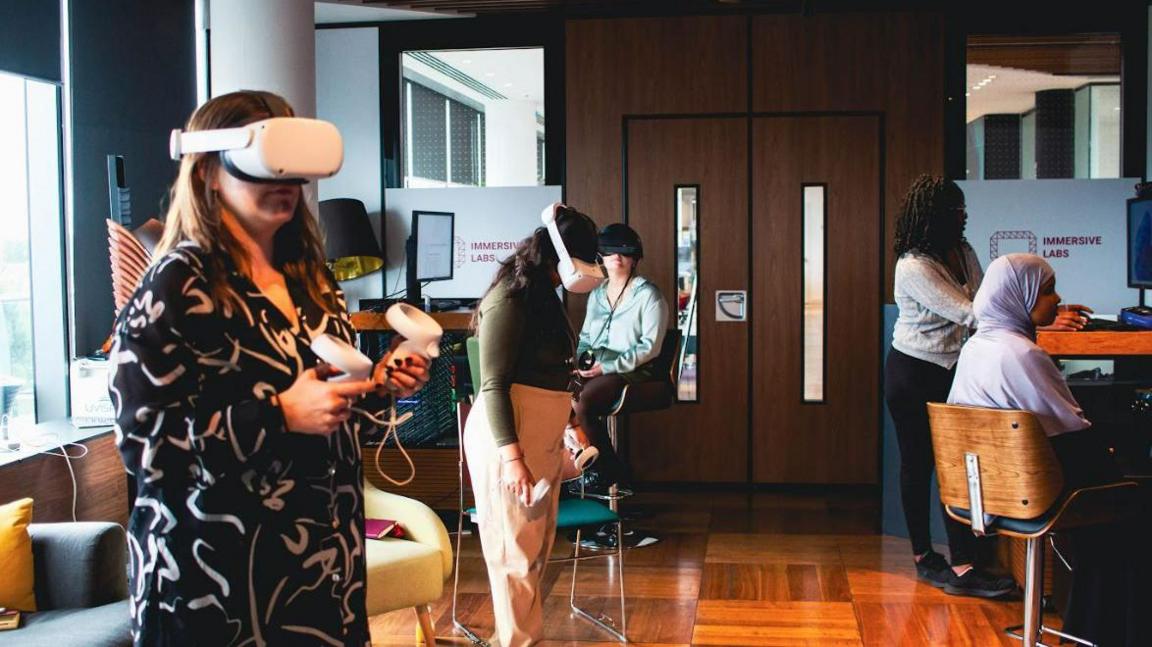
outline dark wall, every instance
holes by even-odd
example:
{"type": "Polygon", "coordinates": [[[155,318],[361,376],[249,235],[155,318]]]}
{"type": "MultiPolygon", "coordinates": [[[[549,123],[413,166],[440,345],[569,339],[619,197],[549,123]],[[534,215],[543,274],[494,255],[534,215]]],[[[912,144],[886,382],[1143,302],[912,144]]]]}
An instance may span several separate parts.
{"type": "Polygon", "coordinates": [[[70,7],[70,28],[74,191],[72,196],[73,212],[75,323],[75,354],[84,355],[99,347],[111,330],[113,307],[105,220],[108,216],[105,155],[124,154],[128,184],[131,190],[134,223],[162,214],[161,204],[178,167],[167,155],[170,129],[181,127],[196,106],[194,1],[190,0],[106,0],[99,2],[72,0],[70,7]]]}
{"type": "Polygon", "coordinates": [[[58,0],[0,0],[0,71],[8,72],[58,83],[61,78],[60,32],[60,4],[58,0]]]}

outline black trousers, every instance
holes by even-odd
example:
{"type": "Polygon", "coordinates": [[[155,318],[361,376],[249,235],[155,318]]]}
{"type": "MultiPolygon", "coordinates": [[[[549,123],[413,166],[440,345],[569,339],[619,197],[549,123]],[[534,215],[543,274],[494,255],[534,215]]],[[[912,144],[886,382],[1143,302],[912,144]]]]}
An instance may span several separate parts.
{"type": "Polygon", "coordinates": [[[584,385],[578,399],[574,404],[576,419],[581,422],[591,445],[598,449],[599,455],[592,467],[607,483],[626,483],[628,479],[625,466],[610,442],[604,416],[610,412],[622,393],[627,381],[620,374],[608,374],[589,379],[584,385]]]}
{"type": "MultiPolygon", "coordinates": [[[[954,371],[907,355],[893,348],[889,352],[886,364],[884,385],[886,402],[894,422],[901,456],[900,479],[902,505],[914,554],[919,555],[932,549],[930,529],[931,477],[935,469],[934,456],[926,404],[930,402],[946,402],[954,376],[954,371]]],[[[945,513],[944,517],[952,564],[971,564],[975,558],[976,538],[969,527],[952,520],[945,513]]]]}

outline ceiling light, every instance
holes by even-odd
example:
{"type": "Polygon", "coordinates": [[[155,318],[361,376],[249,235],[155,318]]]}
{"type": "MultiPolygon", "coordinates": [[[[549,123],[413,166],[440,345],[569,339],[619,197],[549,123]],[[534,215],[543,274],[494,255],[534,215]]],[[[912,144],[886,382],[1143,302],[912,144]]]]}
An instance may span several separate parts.
{"type": "Polygon", "coordinates": [[[966,92],[965,95],[967,97],[968,97],[972,94],[970,92],[966,92]]]}
{"type": "Polygon", "coordinates": [[[993,74],[988,77],[988,78],[992,80],[996,79],[997,77],[997,75],[993,74]]]}
{"type": "Polygon", "coordinates": [[[462,62],[464,64],[471,64],[473,60],[469,59],[463,59],[462,62]]]}
{"type": "Polygon", "coordinates": [[[495,73],[493,72],[486,72],[485,75],[486,77],[490,78],[495,76],[495,73]]]}
{"type": "Polygon", "coordinates": [[[513,83],[509,82],[503,84],[503,87],[508,88],[512,87],[513,85],[513,83]]]}

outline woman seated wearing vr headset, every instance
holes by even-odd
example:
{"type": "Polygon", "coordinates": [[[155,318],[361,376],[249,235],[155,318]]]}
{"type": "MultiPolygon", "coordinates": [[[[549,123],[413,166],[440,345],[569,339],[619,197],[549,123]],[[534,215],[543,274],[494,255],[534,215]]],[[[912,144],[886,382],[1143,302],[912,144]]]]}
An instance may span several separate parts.
{"type": "Polygon", "coordinates": [[[133,637],[135,645],[369,645],[370,639],[365,606],[364,528],[360,434],[369,424],[350,412],[354,399],[412,393],[427,380],[427,365],[419,357],[400,367],[388,366],[389,355],[376,365],[372,380],[328,382],[309,343],[323,332],[351,344],[354,335],[341,290],[327,269],[320,231],[301,194],[301,184],[316,173],[283,168],[265,171],[229,154],[257,145],[254,138],[227,139],[239,128],[265,120],[261,133],[296,133],[275,144],[280,153],[296,151],[304,166],[315,166],[318,150],[336,151],[320,174],[327,177],[340,168],[339,135],[329,123],[289,119],[294,112],[282,98],[268,92],[244,91],[216,97],[198,108],[187,123],[183,153],[176,133],[173,147],[181,161],[160,246],[139,288],[117,318],[110,358],[110,394],[115,407],[118,446],[138,489],[129,525],[133,637]],[[328,133],[322,142],[300,135],[303,131],[328,133]]]}
{"type": "Polygon", "coordinates": [[[589,299],[579,341],[579,375],[585,382],[575,405],[575,423],[582,427],[589,441],[599,452],[599,457],[585,472],[584,489],[602,492],[612,485],[627,481],[626,468],[612,447],[604,420],[629,383],[667,379],[652,362],[659,355],[667,326],[668,310],[665,300],[656,286],[638,274],[639,263],[643,256],[642,242],[637,233],[626,224],[616,222],[601,229],[598,238],[598,251],[608,275],[608,282],[594,289],[589,299]]]}
{"type": "MultiPolygon", "coordinates": [[[[1095,427],[1086,417],[1052,358],[1036,344],[1036,329],[1050,325],[1057,319],[1059,299],[1053,268],[1040,256],[1018,253],[999,257],[990,264],[972,304],[977,330],[960,351],[948,403],[1029,411],[1038,418],[1062,468],[1065,491],[1123,480],[1122,473],[1109,450],[1106,432],[1095,427]]],[[[1144,616],[1152,606],[1147,586],[1150,569],[1146,550],[1138,544],[1146,541],[1146,535],[1134,529],[1095,525],[1058,533],[1056,546],[1071,559],[1072,575],[1063,617],[1063,630],[1101,646],[1152,645],[1144,616]]]]}
{"type": "MultiPolygon", "coordinates": [[[[481,382],[476,403],[468,417],[464,432],[464,444],[476,505],[480,538],[492,594],[497,638],[501,647],[524,647],[543,638],[541,577],[555,537],[563,452],[563,438],[571,410],[571,369],[577,341],[556,288],[580,291],[580,283],[561,278],[559,255],[547,227],[540,227],[501,263],[495,279],[477,308],[472,325],[479,339],[481,382]],[[547,491],[537,490],[541,482],[547,483],[547,491]]],[[[570,257],[594,264],[596,249],[596,227],[586,215],[558,204],[552,213],[559,240],[570,257]]]]}

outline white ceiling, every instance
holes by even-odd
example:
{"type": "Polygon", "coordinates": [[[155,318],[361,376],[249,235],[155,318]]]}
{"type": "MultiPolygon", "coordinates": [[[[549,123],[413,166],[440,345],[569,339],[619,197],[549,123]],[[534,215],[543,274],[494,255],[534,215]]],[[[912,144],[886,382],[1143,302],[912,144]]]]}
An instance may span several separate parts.
{"type": "Polygon", "coordinates": [[[536,101],[539,105],[538,109],[542,114],[544,97],[544,54],[541,48],[514,49],[433,51],[428,53],[511,99],[536,101]]]}
{"type": "Polygon", "coordinates": [[[1035,92],[1053,89],[1075,89],[1090,83],[1119,83],[1119,76],[1060,76],[1028,70],[984,65],[967,65],[967,123],[971,122],[987,114],[1023,114],[1035,108],[1035,92]]]}
{"type": "Polygon", "coordinates": [[[315,11],[315,24],[321,24],[394,21],[470,17],[470,14],[419,11],[387,8],[361,5],[358,1],[338,0],[319,0],[314,3],[315,11]]]}

